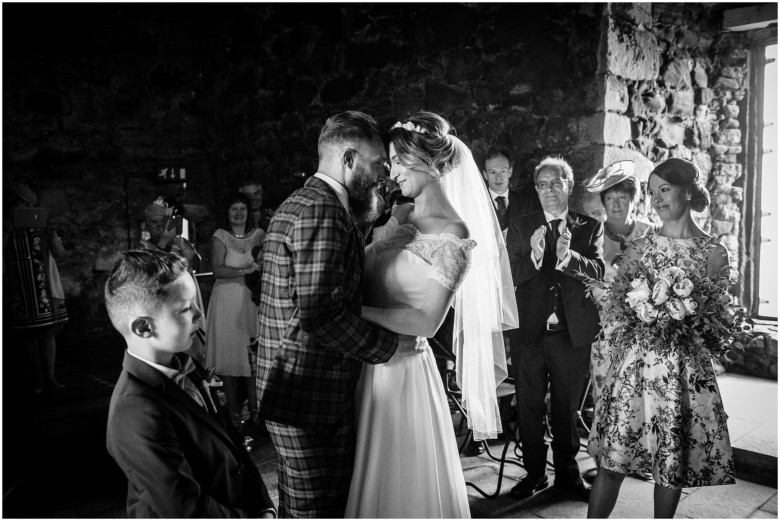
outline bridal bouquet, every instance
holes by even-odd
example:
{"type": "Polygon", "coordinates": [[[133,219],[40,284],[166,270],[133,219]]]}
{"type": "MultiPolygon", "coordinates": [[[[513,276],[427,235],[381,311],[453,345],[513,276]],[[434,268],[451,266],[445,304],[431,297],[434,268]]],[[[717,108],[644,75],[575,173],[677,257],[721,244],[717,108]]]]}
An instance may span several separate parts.
{"type": "Polygon", "coordinates": [[[747,332],[751,329],[752,321],[747,315],[745,309],[732,303],[732,297],[727,290],[739,279],[736,271],[725,265],[719,277],[714,279],[698,275],[699,269],[688,255],[682,251],[673,255],[657,249],[652,233],[646,237],[647,245],[639,259],[622,257],[618,265],[618,274],[611,283],[589,279],[585,282],[599,307],[603,323],[606,325],[608,341],[618,350],[631,345],[641,345],[662,355],[673,350],[681,350],[690,355],[706,352],[718,358],[725,358],[733,349],[744,349],[749,339],[747,332]]]}

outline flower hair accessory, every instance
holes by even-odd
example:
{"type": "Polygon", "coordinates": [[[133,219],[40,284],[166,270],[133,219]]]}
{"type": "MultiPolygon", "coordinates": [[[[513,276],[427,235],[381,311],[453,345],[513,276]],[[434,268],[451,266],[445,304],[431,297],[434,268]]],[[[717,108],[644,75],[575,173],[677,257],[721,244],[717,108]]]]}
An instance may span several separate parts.
{"type": "Polygon", "coordinates": [[[425,134],[429,134],[427,130],[420,126],[408,121],[402,124],[400,121],[394,124],[391,128],[391,130],[397,128],[402,128],[409,131],[425,135],[425,134]]]}
{"type": "Polygon", "coordinates": [[[570,230],[575,230],[586,224],[586,221],[581,219],[579,216],[573,217],[570,212],[567,216],[567,224],[570,230]]]}

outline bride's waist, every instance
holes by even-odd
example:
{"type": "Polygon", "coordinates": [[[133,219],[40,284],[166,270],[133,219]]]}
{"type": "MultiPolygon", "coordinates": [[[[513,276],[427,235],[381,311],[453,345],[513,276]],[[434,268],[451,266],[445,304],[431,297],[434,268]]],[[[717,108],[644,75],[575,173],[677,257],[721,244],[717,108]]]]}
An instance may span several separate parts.
{"type": "Polygon", "coordinates": [[[419,355],[430,349],[427,338],[408,335],[399,334],[399,342],[398,347],[394,356],[397,357],[419,355]]]}

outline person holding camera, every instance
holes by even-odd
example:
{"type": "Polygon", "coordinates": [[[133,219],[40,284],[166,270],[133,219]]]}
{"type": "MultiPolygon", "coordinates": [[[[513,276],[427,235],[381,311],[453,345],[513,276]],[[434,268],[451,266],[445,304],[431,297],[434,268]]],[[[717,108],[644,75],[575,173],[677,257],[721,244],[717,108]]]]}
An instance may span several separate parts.
{"type": "Polygon", "coordinates": [[[182,222],[183,210],[179,204],[161,195],[145,208],[144,215],[145,231],[136,247],[140,249],[153,250],[157,249],[178,254],[184,257],[192,271],[198,271],[200,262],[200,256],[190,242],[182,236],[182,222]]]}

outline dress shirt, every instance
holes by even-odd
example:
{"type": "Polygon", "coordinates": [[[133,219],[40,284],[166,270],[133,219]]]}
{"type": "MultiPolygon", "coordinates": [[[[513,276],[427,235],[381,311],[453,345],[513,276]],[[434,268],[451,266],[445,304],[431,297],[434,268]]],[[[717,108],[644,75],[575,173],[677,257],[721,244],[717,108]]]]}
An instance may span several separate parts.
{"type": "MultiPolygon", "coordinates": [[[[549,223],[556,219],[560,219],[561,221],[558,226],[558,231],[561,236],[566,227],[568,212],[568,208],[558,216],[554,216],[546,211],[544,213],[546,221],[546,225],[549,229],[549,223]]],[[[569,250],[564,258],[557,261],[555,269],[562,271],[567,267],[571,257],[571,251],[569,250]]],[[[538,271],[541,266],[544,259],[536,259],[532,253],[531,257],[538,271]]],[[[553,245],[553,249],[555,249],[555,245],[553,245]]]]}
{"type": "Polygon", "coordinates": [[[350,210],[348,194],[346,188],[340,183],[331,177],[327,175],[318,172],[313,175],[322,180],[334,189],[339,200],[346,210],[351,214],[350,210]]]}
{"type": "Polygon", "coordinates": [[[489,193],[494,206],[495,208],[496,202],[496,198],[499,197],[504,197],[506,205],[507,210],[509,206],[509,190],[507,190],[503,193],[499,194],[500,193],[495,192],[491,189],[489,189],[489,193]]]}

